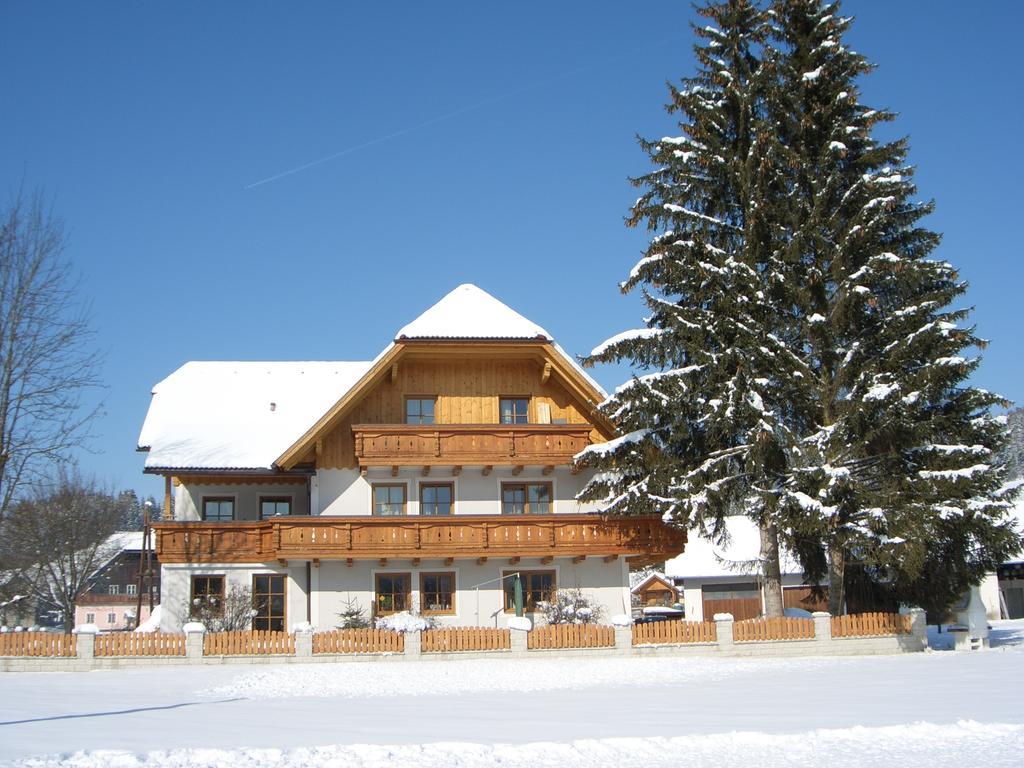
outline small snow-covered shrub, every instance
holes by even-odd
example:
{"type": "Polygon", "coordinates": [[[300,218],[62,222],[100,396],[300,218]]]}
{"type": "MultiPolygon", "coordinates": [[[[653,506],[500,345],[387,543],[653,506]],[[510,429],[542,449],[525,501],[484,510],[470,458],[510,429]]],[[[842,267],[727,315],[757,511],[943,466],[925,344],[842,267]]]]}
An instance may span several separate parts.
{"type": "Polygon", "coordinates": [[[538,603],[538,607],[545,618],[548,624],[596,624],[602,617],[603,611],[601,606],[595,604],[583,594],[581,589],[577,587],[572,589],[561,589],[557,591],[553,601],[546,601],[538,603]]]}
{"type": "Polygon", "coordinates": [[[406,611],[405,611],[376,618],[375,623],[376,628],[404,633],[409,632],[417,632],[432,629],[437,626],[437,622],[434,618],[411,613],[406,611]]]}
{"type": "Polygon", "coordinates": [[[257,613],[254,607],[251,588],[243,585],[233,585],[222,600],[217,594],[193,598],[188,615],[182,618],[182,622],[191,621],[202,623],[210,632],[246,630],[250,628],[252,619],[257,613]]]}

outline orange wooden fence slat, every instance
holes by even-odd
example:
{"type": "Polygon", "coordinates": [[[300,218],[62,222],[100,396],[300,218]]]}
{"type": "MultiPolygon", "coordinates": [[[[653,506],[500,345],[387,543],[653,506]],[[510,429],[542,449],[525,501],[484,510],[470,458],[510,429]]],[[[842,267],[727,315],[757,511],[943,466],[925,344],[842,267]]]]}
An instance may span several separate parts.
{"type": "Polygon", "coordinates": [[[77,636],[57,633],[39,632],[5,632],[0,634],[0,656],[61,657],[75,657],[77,648],[77,636]]]}
{"type": "Polygon", "coordinates": [[[832,617],[831,624],[833,637],[855,637],[889,635],[910,633],[912,621],[911,616],[893,613],[873,612],[872,613],[854,614],[832,617]]]}
{"type": "Polygon", "coordinates": [[[533,629],[527,636],[527,649],[574,648],[585,648],[608,647],[614,646],[614,627],[601,625],[578,625],[563,624],[559,625],[549,625],[533,629]]]}
{"type": "Polygon", "coordinates": [[[717,637],[716,626],[713,622],[662,621],[651,623],[633,625],[632,630],[632,645],[700,643],[715,642],[717,637]]]}
{"type": "Polygon", "coordinates": [[[734,641],[741,642],[785,641],[790,640],[814,639],[814,620],[789,617],[774,617],[772,618],[751,619],[733,623],[734,641]]]}
{"type": "MultiPolygon", "coordinates": [[[[404,638],[401,633],[371,628],[333,630],[315,633],[313,637],[313,654],[328,653],[359,653],[400,652],[404,650],[404,638]]],[[[289,641],[294,645],[294,639],[289,641]]]]}

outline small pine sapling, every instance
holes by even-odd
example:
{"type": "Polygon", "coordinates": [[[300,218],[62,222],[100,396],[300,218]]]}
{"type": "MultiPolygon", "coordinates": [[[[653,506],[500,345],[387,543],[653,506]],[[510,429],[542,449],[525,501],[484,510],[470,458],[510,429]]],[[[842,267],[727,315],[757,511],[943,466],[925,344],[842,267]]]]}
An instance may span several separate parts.
{"type": "Polygon", "coordinates": [[[342,629],[358,629],[370,627],[370,622],[364,609],[360,606],[355,598],[350,598],[344,601],[342,610],[338,613],[339,623],[338,627],[342,629]]]}

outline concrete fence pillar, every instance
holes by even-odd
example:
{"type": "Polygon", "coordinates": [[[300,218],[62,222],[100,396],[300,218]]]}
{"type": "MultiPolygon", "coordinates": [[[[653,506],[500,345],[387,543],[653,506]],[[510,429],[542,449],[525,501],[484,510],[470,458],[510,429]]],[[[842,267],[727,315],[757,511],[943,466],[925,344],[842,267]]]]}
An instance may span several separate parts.
{"type": "Polygon", "coordinates": [[[83,660],[90,661],[95,658],[95,638],[99,631],[95,624],[86,624],[76,627],[71,631],[77,636],[76,645],[76,654],[78,659],[83,660]]]}
{"type": "Polygon", "coordinates": [[[417,631],[409,631],[404,633],[404,655],[409,658],[418,660],[421,656],[422,641],[421,632],[417,631]]]}
{"type": "Polygon", "coordinates": [[[728,613],[718,613],[713,616],[716,627],[717,644],[720,650],[729,651],[733,650],[734,640],[734,618],[732,614],[728,613]]]}
{"type": "Polygon", "coordinates": [[[204,654],[203,649],[203,640],[206,629],[202,623],[198,622],[188,622],[182,628],[186,638],[186,658],[191,661],[201,660],[204,654]]]}
{"type": "Polygon", "coordinates": [[[624,614],[618,615],[612,617],[612,624],[614,628],[615,643],[615,647],[618,652],[628,654],[633,652],[632,631],[632,617],[624,614]]]}
{"type": "Polygon", "coordinates": [[[313,648],[312,644],[314,629],[309,622],[303,622],[293,625],[293,631],[295,634],[295,656],[299,658],[311,658],[313,655],[313,648]]]}
{"type": "Polygon", "coordinates": [[[814,628],[815,640],[822,642],[830,642],[832,638],[831,623],[831,614],[827,612],[817,611],[812,613],[814,628]]]}
{"type": "Polygon", "coordinates": [[[534,625],[528,617],[510,617],[508,621],[508,626],[510,630],[510,649],[513,655],[525,655],[528,649],[528,635],[534,625]]]}
{"type": "Polygon", "coordinates": [[[633,649],[632,640],[632,628],[629,626],[614,626],[615,638],[615,646],[616,650],[622,653],[631,653],[633,649]]]}

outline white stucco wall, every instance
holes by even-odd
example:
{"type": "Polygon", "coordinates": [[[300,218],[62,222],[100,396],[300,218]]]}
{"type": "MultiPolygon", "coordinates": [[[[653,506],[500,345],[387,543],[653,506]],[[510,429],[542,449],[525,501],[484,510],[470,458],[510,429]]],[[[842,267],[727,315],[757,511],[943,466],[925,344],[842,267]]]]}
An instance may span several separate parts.
{"type": "Polygon", "coordinates": [[[979,586],[980,595],[985,609],[987,618],[991,620],[997,620],[1001,618],[1000,601],[1000,592],[999,581],[996,573],[988,573],[979,586]]]}
{"type": "Polygon", "coordinates": [[[284,497],[292,499],[292,515],[309,515],[309,507],[306,484],[230,484],[216,485],[182,484],[177,487],[175,494],[175,520],[195,521],[201,519],[202,501],[204,497],[229,497],[235,499],[235,520],[259,520],[259,497],[284,497]]]}
{"type": "MultiPolygon", "coordinates": [[[[575,565],[570,558],[557,558],[546,566],[537,559],[526,558],[512,566],[505,557],[478,564],[475,559],[457,560],[449,567],[440,560],[424,560],[414,568],[409,560],[393,561],[383,568],[378,561],[358,561],[347,567],[345,561],[324,560],[310,569],[311,601],[310,622],[324,630],[335,627],[346,599],[353,598],[369,613],[374,604],[375,576],[380,571],[411,573],[414,605],[419,605],[420,573],[453,571],[456,581],[456,614],[436,617],[442,625],[506,626],[500,575],[517,570],[555,570],[557,588],[578,587],[604,611],[605,619],[630,611],[627,564],[623,558],[607,563],[600,557],[591,557],[575,565]]],[[[180,485],[176,492],[176,519],[199,520],[203,496],[234,497],[237,520],[258,520],[259,496],[292,496],[294,514],[307,514],[307,498],[312,498],[314,515],[370,516],[373,483],[406,484],[407,515],[419,515],[420,486],[425,483],[451,482],[454,487],[454,515],[500,515],[502,482],[551,482],[553,494],[553,512],[560,514],[597,511],[596,504],[579,504],[574,498],[586,481],[586,474],[575,475],[563,467],[546,476],[540,467],[527,467],[516,477],[511,467],[497,468],[484,477],[481,467],[466,467],[455,477],[449,468],[439,468],[424,477],[419,466],[402,469],[393,477],[389,468],[374,468],[364,476],[357,470],[318,470],[308,497],[305,485],[180,485]]],[[[306,620],[306,563],[296,561],[286,567],[278,564],[213,564],[196,566],[174,565],[163,567],[162,599],[167,616],[163,627],[176,630],[187,613],[191,575],[226,574],[228,590],[233,583],[250,586],[255,573],[289,574],[286,626],[306,620]]]]}
{"type": "Polygon", "coordinates": [[[225,575],[225,594],[234,586],[252,588],[252,576],[259,574],[282,574],[288,576],[286,591],[286,629],[290,630],[293,623],[306,620],[305,564],[301,563],[290,566],[271,565],[258,563],[243,563],[239,564],[209,564],[165,565],[161,567],[161,631],[180,631],[182,624],[188,620],[188,606],[191,595],[191,577],[195,575],[225,575]]]}
{"type": "MultiPolygon", "coordinates": [[[[338,615],[351,598],[370,616],[375,600],[376,573],[410,573],[414,607],[420,607],[420,573],[452,572],[455,576],[455,614],[435,617],[442,626],[506,626],[510,614],[504,613],[504,598],[499,578],[518,570],[554,570],[557,589],[580,587],[585,595],[602,608],[605,624],[616,614],[629,613],[629,594],[626,562],[621,559],[608,563],[601,558],[590,558],[575,565],[570,558],[557,558],[546,566],[537,559],[525,558],[517,564],[510,566],[506,557],[479,564],[474,560],[457,560],[449,567],[441,560],[425,560],[413,567],[410,561],[394,561],[383,567],[376,561],[357,561],[350,567],[343,561],[325,560],[310,569],[312,593],[310,622],[320,629],[331,629],[339,624],[338,615]]],[[[162,603],[164,607],[163,631],[178,631],[186,615],[192,576],[225,574],[227,591],[234,584],[251,587],[253,574],[287,574],[286,627],[306,620],[305,563],[285,567],[251,563],[226,565],[175,565],[162,567],[162,603]]]]}
{"type": "Polygon", "coordinates": [[[501,514],[501,484],[511,482],[552,482],[554,513],[577,513],[597,511],[597,504],[581,504],[574,499],[585,483],[586,474],[573,475],[568,468],[560,468],[545,476],[539,466],[526,468],[517,476],[512,474],[512,467],[495,467],[489,475],[483,476],[482,467],[464,467],[459,476],[452,476],[450,468],[442,467],[423,477],[419,467],[401,468],[396,476],[392,476],[389,468],[371,468],[364,477],[356,470],[339,469],[319,470],[317,477],[318,496],[320,513],[327,515],[371,515],[371,488],[374,483],[401,484],[406,485],[407,515],[419,515],[419,485],[449,482],[454,485],[454,513],[472,515],[501,514]]]}

